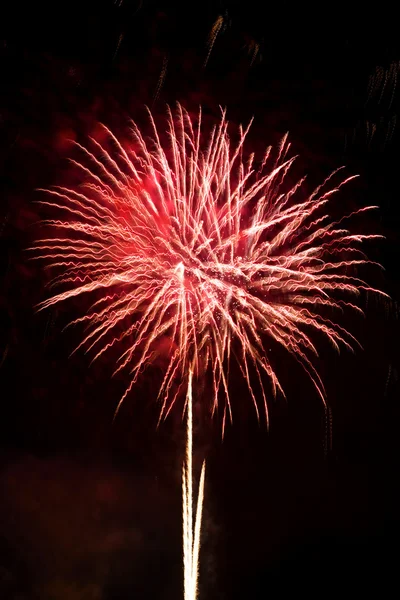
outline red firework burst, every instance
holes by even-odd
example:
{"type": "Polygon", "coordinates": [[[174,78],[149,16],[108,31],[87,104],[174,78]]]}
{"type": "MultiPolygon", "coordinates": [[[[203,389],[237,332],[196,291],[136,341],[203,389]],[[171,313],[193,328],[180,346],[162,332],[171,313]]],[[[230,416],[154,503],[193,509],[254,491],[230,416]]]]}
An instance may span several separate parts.
{"type": "Polygon", "coordinates": [[[84,173],[85,183],[77,189],[58,187],[46,191],[51,197],[41,202],[65,217],[45,221],[55,233],[35,244],[34,257],[44,259],[56,272],[53,284],[63,284],[63,290],[40,304],[41,310],[73,297],[97,292],[89,312],[72,322],[87,325],[81,345],[98,357],[125,338],[134,339],[127,349],[124,344],[115,370],[130,369],[130,381],[118,409],[145,366],[153,360],[159,344],[168,344],[168,359],[160,391],[161,416],[167,416],[191,370],[197,378],[209,374],[213,388],[213,411],[223,402],[223,423],[230,412],[228,364],[235,355],[258,414],[254,382],[259,387],[267,420],[267,402],[261,375],[267,374],[274,394],[284,391],[263,347],[268,335],[285,348],[305,369],[323,399],[325,390],[312,360],[318,352],[309,334],[315,329],[324,334],[337,349],[342,344],[351,348],[357,340],[336,322],[321,315],[321,308],[361,310],[354,301],[361,289],[375,291],[348,269],[369,262],[359,247],[365,239],[380,237],[351,234],[342,224],[345,216],[335,223],[325,209],[334,191],[354,177],[348,177],[333,189],[328,185],[332,175],[310,195],[304,198],[301,180],[287,190],[287,175],[295,158],[287,157],[290,145],[285,135],[274,159],[270,147],[258,164],[252,155],[244,161],[243,148],[248,130],[239,129],[239,143],[231,144],[225,112],[204,145],[202,140],[201,111],[196,124],[179,104],[175,114],[168,111],[168,144],[163,144],[150,112],[151,136],[145,139],[135,123],[131,127],[132,144],[125,146],[104,126],[110,145],[91,139],[87,147],[77,144],[83,158],[72,162],[84,173]]]}

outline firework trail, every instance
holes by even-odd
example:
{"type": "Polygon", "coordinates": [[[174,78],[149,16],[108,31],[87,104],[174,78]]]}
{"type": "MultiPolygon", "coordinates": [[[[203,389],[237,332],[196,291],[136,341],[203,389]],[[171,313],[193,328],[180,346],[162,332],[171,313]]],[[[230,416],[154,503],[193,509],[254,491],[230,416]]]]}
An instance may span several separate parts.
{"type": "Polygon", "coordinates": [[[41,303],[41,310],[77,296],[90,295],[93,301],[87,313],[71,322],[87,326],[80,346],[93,353],[93,361],[114,346],[122,348],[115,370],[130,369],[130,383],[118,404],[117,411],[145,367],[153,363],[163,346],[167,361],[159,393],[160,419],[165,417],[187,386],[188,374],[207,380],[211,387],[211,412],[222,406],[222,429],[231,413],[229,393],[229,363],[236,358],[259,418],[261,413],[256,398],[256,389],[268,421],[267,400],[262,377],[269,379],[273,396],[284,390],[263,346],[268,337],[283,347],[303,366],[323,400],[324,388],[312,359],[318,353],[310,335],[314,329],[327,337],[334,347],[356,345],[353,335],[321,312],[361,311],[355,300],[361,290],[375,291],[354,273],[356,267],[369,262],[360,247],[364,240],[381,236],[352,234],[342,224],[350,215],[333,222],[326,209],[332,194],[353,177],[341,180],[335,188],[328,185],[334,174],[305,199],[301,187],[303,179],[288,187],[288,173],[295,157],[287,157],[290,146],[285,135],[274,158],[270,147],[258,164],[253,154],[244,159],[244,144],[248,130],[240,128],[237,144],[230,140],[225,112],[206,140],[202,133],[201,110],[195,123],[179,104],[174,114],[168,109],[167,140],[162,137],[149,113],[152,135],[145,139],[135,122],[131,124],[131,143],[127,148],[103,125],[109,142],[101,144],[91,137],[88,147],[76,143],[82,159],[71,161],[84,174],[84,185],[75,189],[55,186],[41,203],[64,217],[45,221],[51,232],[35,245],[33,257],[43,259],[56,272],[51,286],[63,286],[63,290],[41,303]]]}
{"type": "Polygon", "coordinates": [[[190,369],[188,381],[188,388],[186,400],[187,420],[187,434],[186,455],[185,462],[183,466],[182,483],[183,511],[183,551],[184,573],[184,600],[195,600],[197,596],[198,570],[201,526],[204,491],[205,469],[205,462],[203,462],[199,483],[195,521],[193,521],[193,475],[192,458],[193,454],[192,447],[192,372],[190,369]]]}

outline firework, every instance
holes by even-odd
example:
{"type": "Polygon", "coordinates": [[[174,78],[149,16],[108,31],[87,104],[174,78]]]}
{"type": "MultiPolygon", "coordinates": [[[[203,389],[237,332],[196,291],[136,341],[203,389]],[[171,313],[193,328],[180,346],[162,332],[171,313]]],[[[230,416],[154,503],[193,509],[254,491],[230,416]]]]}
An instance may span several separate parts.
{"type": "Polygon", "coordinates": [[[130,380],[116,412],[146,366],[150,365],[163,348],[167,360],[159,394],[161,405],[160,418],[167,415],[181,393],[186,394],[187,426],[186,456],[183,467],[183,551],[185,600],[196,600],[205,468],[203,462],[194,511],[192,460],[192,379],[210,381],[212,414],[223,403],[222,429],[231,410],[229,394],[229,364],[235,356],[259,417],[256,384],[267,421],[268,412],[264,381],[266,375],[274,395],[283,388],[263,346],[271,337],[300,363],[324,400],[324,387],[312,360],[318,352],[310,336],[313,330],[325,335],[337,350],[341,344],[352,348],[356,342],[351,333],[321,313],[326,309],[340,312],[345,308],[361,312],[355,301],[361,290],[377,292],[353,272],[356,267],[369,262],[360,248],[363,240],[380,236],[352,234],[343,226],[344,220],[372,206],[333,221],[326,210],[331,197],[350,177],[331,187],[332,174],[312,194],[304,197],[301,180],[288,186],[289,172],[295,158],[288,155],[290,146],[285,135],[275,155],[269,147],[259,163],[252,154],[244,159],[247,130],[240,128],[237,144],[231,143],[225,113],[206,141],[201,128],[201,111],[195,123],[179,104],[175,115],[169,110],[166,142],[149,113],[152,135],[147,140],[135,123],[131,124],[131,144],[123,145],[109,129],[102,125],[109,141],[102,144],[91,137],[88,147],[76,143],[82,159],[71,161],[83,173],[84,183],[78,188],[57,187],[47,191],[49,198],[40,202],[63,215],[44,222],[53,232],[35,245],[33,257],[43,259],[56,271],[52,284],[64,289],[40,304],[41,310],[85,293],[93,298],[89,312],[71,322],[87,326],[80,346],[93,353],[94,361],[114,346],[121,348],[115,372],[129,368],[130,380]]]}
{"type": "Polygon", "coordinates": [[[131,122],[131,144],[123,144],[103,125],[108,142],[101,144],[91,137],[87,147],[76,144],[81,159],[71,161],[83,173],[84,183],[75,189],[56,187],[47,191],[48,197],[40,202],[63,217],[44,221],[52,232],[35,245],[33,257],[44,259],[55,273],[52,285],[62,286],[61,291],[40,304],[41,310],[77,296],[90,295],[94,299],[88,312],[72,322],[87,326],[80,346],[91,352],[94,360],[114,346],[121,348],[115,372],[129,368],[130,380],[117,410],[143,371],[163,348],[166,355],[165,373],[160,387],[161,417],[165,417],[181,393],[186,393],[189,371],[197,379],[209,379],[212,413],[222,405],[222,427],[231,412],[229,393],[229,364],[234,356],[248,386],[258,417],[261,413],[256,394],[262,399],[261,406],[268,421],[267,399],[262,378],[268,377],[273,395],[284,390],[263,346],[269,337],[282,346],[303,366],[323,399],[324,387],[312,360],[318,353],[311,334],[313,330],[325,335],[337,350],[342,345],[353,348],[357,340],[326,313],[342,312],[344,308],[361,312],[356,300],[360,290],[372,290],[353,270],[368,261],[360,247],[365,239],[380,236],[352,234],[344,226],[345,217],[333,222],[326,209],[335,191],[354,177],[348,177],[332,188],[332,174],[312,194],[304,197],[301,180],[288,186],[289,172],[295,157],[288,157],[290,145],[285,135],[275,155],[270,147],[258,163],[253,154],[244,159],[247,130],[240,128],[237,144],[230,140],[225,112],[206,140],[202,132],[201,111],[194,122],[179,104],[175,114],[168,110],[167,139],[162,138],[150,113],[151,137],[145,138],[136,124],[131,122]]]}

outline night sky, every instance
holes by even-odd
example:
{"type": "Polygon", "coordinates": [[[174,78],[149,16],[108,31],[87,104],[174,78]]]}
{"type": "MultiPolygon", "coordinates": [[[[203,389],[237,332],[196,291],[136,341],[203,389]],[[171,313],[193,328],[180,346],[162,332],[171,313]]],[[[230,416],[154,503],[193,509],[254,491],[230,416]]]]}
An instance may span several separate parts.
{"type": "Polygon", "coordinates": [[[2,4],[0,24],[0,246],[0,400],[0,597],[5,600],[106,600],[182,598],[180,483],[184,444],[184,426],[179,408],[157,429],[158,409],[155,400],[161,374],[155,369],[140,380],[113,423],[114,410],[124,390],[124,376],[112,378],[113,366],[107,359],[92,365],[83,351],[69,356],[82,337],[79,328],[62,330],[79,313],[79,301],[37,314],[35,306],[48,296],[49,272],[28,259],[27,249],[40,234],[39,189],[70,180],[71,140],[84,141],[102,121],[121,134],[131,116],[144,125],[146,104],[162,120],[166,105],[179,102],[195,113],[201,103],[206,123],[213,123],[225,105],[233,126],[255,118],[248,142],[259,153],[289,132],[300,170],[309,174],[309,190],[334,168],[343,165],[361,176],[335,197],[342,214],[372,203],[380,208],[359,221],[360,230],[386,236],[369,244],[368,255],[385,269],[371,269],[367,278],[390,295],[391,300],[362,297],[365,318],[345,316],[342,321],[360,341],[364,350],[336,352],[322,340],[317,364],[326,386],[330,419],[315,391],[296,363],[278,350],[275,356],[288,398],[270,402],[270,427],[258,422],[244,385],[233,371],[234,422],[221,442],[219,417],[213,421],[197,399],[195,422],[195,468],[208,458],[200,573],[200,599],[287,598],[297,594],[319,597],[334,594],[385,597],[397,584],[399,521],[399,268],[399,170],[400,46],[396,16],[386,0],[369,9],[366,3],[264,2],[158,2],[146,0],[74,0],[49,3],[24,1],[2,4]],[[205,67],[212,27],[218,32],[205,67]]]}

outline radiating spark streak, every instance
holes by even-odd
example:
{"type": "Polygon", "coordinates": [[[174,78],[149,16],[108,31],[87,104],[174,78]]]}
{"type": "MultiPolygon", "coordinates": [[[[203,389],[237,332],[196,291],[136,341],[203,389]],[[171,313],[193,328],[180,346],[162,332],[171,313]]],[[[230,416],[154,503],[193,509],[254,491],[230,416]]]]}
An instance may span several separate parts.
{"type": "Polygon", "coordinates": [[[9,345],[7,345],[3,352],[0,362],[0,368],[2,367],[7,357],[9,350],[9,345]]]}
{"type": "Polygon", "coordinates": [[[333,220],[328,209],[334,193],[354,177],[343,178],[334,186],[331,182],[341,169],[332,174],[308,196],[301,195],[303,179],[287,185],[294,158],[288,156],[290,145],[285,135],[275,157],[269,147],[258,164],[253,154],[245,160],[245,141],[250,126],[239,129],[239,141],[234,145],[229,136],[225,111],[205,142],[203,137],[200,113],[196,123],[179,104],[175,113],[168,109],[166,137],[158,130],[150,113],[151,136],[146,139],[135,123],[131,124],[132,144],[124,146],[107,127],[103,128],[109,139],[107,146],[91,138],[88,147],[76,143],[81,160],[74,158],[73,163],[82,173],[85,183],[78,189],[56,186],[41,203],[62,216],[43,222],[51,232],[35,245],[33,257],[42,259],[56,272],[51,285],[64,288],[40,304],[40,310],[85,294],[94,300],[86,314],[72,322],[85,324],[87,330],[79,346],[91,352],[95,360],[113,347],[122,347],[115,372],[129,368],[130,380],[119,407],[145,368],[152,362],[162,339],[171,341],[160,391],[161,419],[166,417],[186,384],[190,369],[194,379],[207,377],[211,385],[211,413],[222,405],[222,429],[232,416],[229,394],[229,364],[232,358],[237,359],[259,418],[268,418],[264,376],[271,384],[272,394],[283,393],[283,387],[263,345],[270,337],[300,363],[324,401],[324,387],[313,360],[319,352],[312,340],[313,331],[322,333],[337,350],[342,346],[353,349],[357,343],[351,333],[326,314],[351,310],[362,313],[356,299],[361,291],[376,292],[355,270],[369,262],[361,245],[380,236],[353,234],[346,225],[359,214],[376,208],[370,206],[333,220]]]}
{"type": "Polygon", "coordinates": [[[163,59],[162,66],[159,78],[157,84],[153,99],[153,104],[156,102],[159,96],[161,90],[164,84],[166,78],[169,58],[167,54],[164,54],[163,59]]]}
{"type": "Polygon", "coordinates": [[[208,62],[214,45],[217,37],[224,24],[224,17],[221,15],[219,15],[213,25],[211,29],[208,37],[207,46],[207,54],[206,58],[204,62],[204,66],[205,68],[208,62]]]}
{"type": "Polygon", "coordinates": [[[250,43],[249,50],[249,54],[251,54],[251,60],[250,65],[251,67],[254,63],[258,54],[259,54],[260,46],[257,42],[253,41],[250,43]]]}
{"type": "Polygon", "coordinates": [[[200,543],[202,512],[204,493],[205,469],[205,462],[203,462],[199,483],[195,518],[193,521],[193,467],[192,463],[193,449],[193,421],[192,406],[193,402],[192,395],[192,379],[193,373],[190,368],[188,379],[188,384],[186,400],[187,420],[187,432],[186,455],[183,467],[182,486],[183,508],[183,554],[184,576],[184,600],[196,600],[198,588],[198,570],[200,543]]]}

